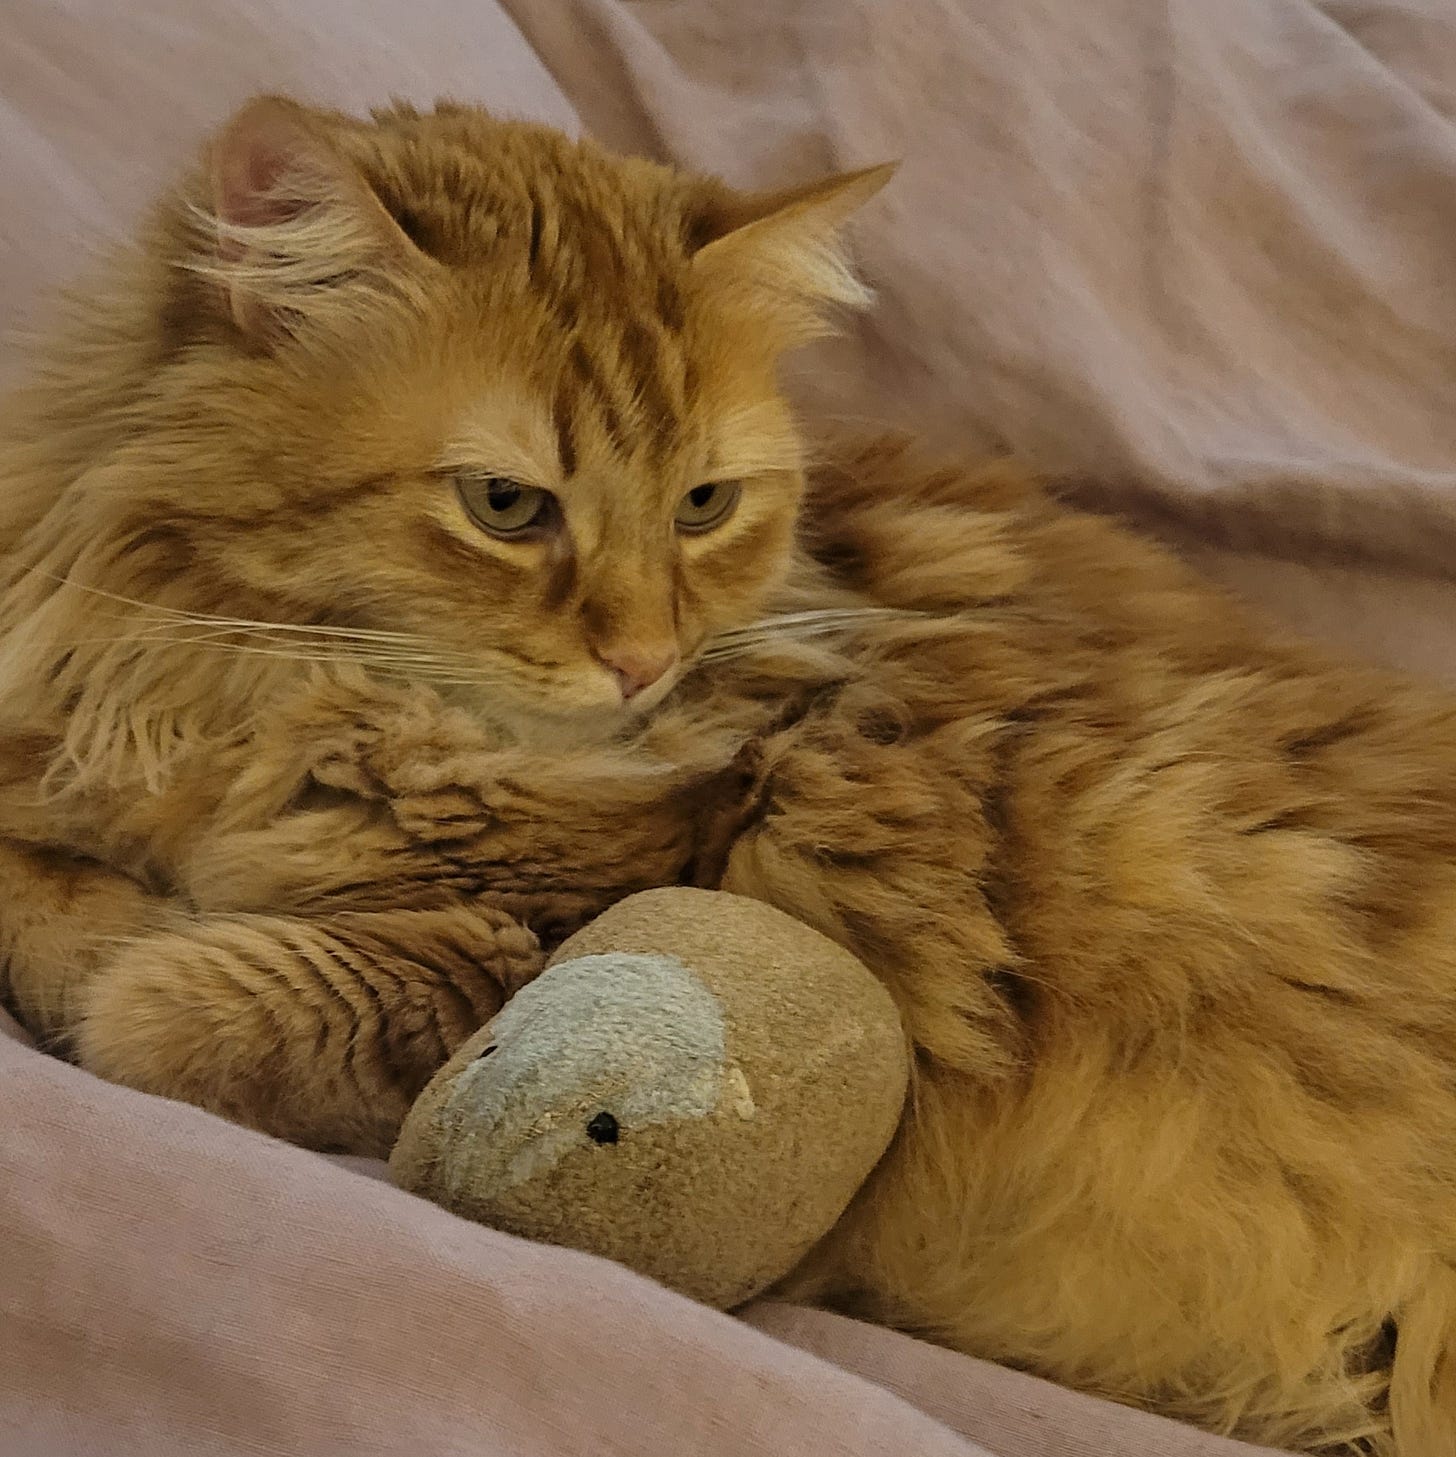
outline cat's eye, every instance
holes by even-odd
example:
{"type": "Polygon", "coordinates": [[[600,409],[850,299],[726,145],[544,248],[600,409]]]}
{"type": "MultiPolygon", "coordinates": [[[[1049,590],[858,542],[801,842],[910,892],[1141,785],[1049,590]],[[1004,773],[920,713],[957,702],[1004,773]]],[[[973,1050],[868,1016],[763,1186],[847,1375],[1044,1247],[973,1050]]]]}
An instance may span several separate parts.
{"type": "Polygon", "coordinates": [[[728,519],[738,504],[741,488],[737,482],[725,481],[700,485],[686,492],[679,502],[674,521],[680,530],[691,533],[708,531],[718,526],[728,519]]]}
{"type": "Polygon", "coordinates": [[[555,507],[555,499],[549,492],[499,476],[462,474],[456,477],[457,489],[462,505],[475,524],[492,535],[505,538],[523,536],[548,525],[555,507]]]}

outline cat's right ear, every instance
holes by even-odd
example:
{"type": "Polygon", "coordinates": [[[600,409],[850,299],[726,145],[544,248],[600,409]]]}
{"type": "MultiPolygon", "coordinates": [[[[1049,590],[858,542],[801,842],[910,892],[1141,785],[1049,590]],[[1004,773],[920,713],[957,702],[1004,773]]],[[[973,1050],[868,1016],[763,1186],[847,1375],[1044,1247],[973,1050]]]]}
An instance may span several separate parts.
{"type": "Polygon", "coordinates": [[[313,318],[322,322],[329,313],[357,312],[359,289],[379,289],[418,252],[351,162],[336,147],[323,124],[304,107],[283,98],[263,97],[246,104],[215,138],[209,153],[210,208],[202,222],[207,232],[203,256],[192,259],[192,270],[210,278],[220,288],[226,310],[242,333],[261,343],[298,332],[313,318]]]}
{"type": "Polygon", "coordinates": [[[786,344],[805,342],[827,331],[826,313],[836,307],[863,307],[871,296],[850,265],[840,232],[849,216],[878,193],[894,174],[897,164],[882,164],[781,191],[719,197],[698,224],[707,239],[694,255],[693,266],[698,275],[737,296],[737,309],[755,311],[766,321],[775,322],[786,344]]]}

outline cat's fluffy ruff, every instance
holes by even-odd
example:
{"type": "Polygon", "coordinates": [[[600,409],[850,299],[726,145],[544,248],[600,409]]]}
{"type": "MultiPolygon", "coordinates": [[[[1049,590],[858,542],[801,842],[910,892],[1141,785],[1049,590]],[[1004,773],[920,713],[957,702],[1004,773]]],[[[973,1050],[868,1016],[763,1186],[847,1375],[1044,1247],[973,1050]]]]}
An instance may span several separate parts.
{"type": "MultiPolygon", "coordinates": [[[[699,560],[703,632],[740,622],[773,592],[785,608],[864,602],[924,615],[867,620],[829,643],[762,642],[693,669],[657,713],[606,749],[543,749],[444,701],[457,684],[397,683],[401,638],[330,636],[332,596],[364,596],[368,631],[411,633],[421,679],[452,679],[470,645],[452,611],[513,647],[542,613],[490,595],[498,562],[473,561],[480,601],[449,585],[460,556],[411,557],[409,511],[444,512],[417,475],[349,506],[343,491],[386,446],[412,460],[433,397],[398,381],[405,411],[373,389],[416,299],[375,251],[395,226],[445,269],[454,250],[489,249],[450,209],[475,172],[455,173],[442,191],[395,197],[350,268],[305,276],[275,236],[301,299],[254,287],[227,246],[178,283],[156,241],[129,285],[93,301],[8,430],[0,513],[9,565],[0,656],[0,919],[7,994],[37,1027],[102,1072],[315,1143],[378,1148],[431,1065],[569,930],[626,891],[687,879],[763,897],[844,942],[895,994],[917,1052],[911,1110],[896,1146],[847,1217],[785,1287],[1080,1386],[1270,1443],[1436,1457],[1456,1451],[1456,1286],[1456,708],[1446,696],[1282,644],[1152,546],[1057,505],[1011,470],[927,469],[889,444],[838,455],[813,474],[797,550],[760,535],[769,564],[740,595],[753,554],[699,560]],[[309,359],[355,328],[357,355],[383,319],[378,351],[343,393],[224,409],[207,387],[309,381],[309,359]],[[403,593],[408,570],[430,607],[381,613],[403,593]],[[260,638],[240,621],[306,625],[305,652],[286,626],[260,638]],[[267,652],[209,652],[199,633],[267,652]],[[327,291],[360,287],[352,313],[327,291]]],[[[367,127],[313,118],[383,194],[371,146],[459,158],[509,134],[499,157],[554,169],[574,212],[520,214],[515,268],[549,251],[649,278],[648,257],[593,251],[639,185],[724,206],[722,191],[458,112],[367,127]]],[[[604,414],[601,377],[569,365],[585,326],[579,313],[556,360],[575,391],[548,447],[617,461],[618,490],[667,505],[681,478],[633,447],[628,395],[604,414]]],[[[739,257],[756,330],[800,334],[837,270],[791,200],[780,269],[739,257]],[[775,295],[799,267],[801,297],[775,295]]],[[[798,457],[775,394],[714,416],[791,518],[798,457]]],[[[695,370],[659,378],[666,400],[713,415],[717,336],[695,370]]],[[[301,186],[353,185],[311,151],[301,186]]],[[[570,646],[552,618],[539,647],[544,665],[570,646]]],[[[620,364],[621,322],[601,335],[620,364]]]]}

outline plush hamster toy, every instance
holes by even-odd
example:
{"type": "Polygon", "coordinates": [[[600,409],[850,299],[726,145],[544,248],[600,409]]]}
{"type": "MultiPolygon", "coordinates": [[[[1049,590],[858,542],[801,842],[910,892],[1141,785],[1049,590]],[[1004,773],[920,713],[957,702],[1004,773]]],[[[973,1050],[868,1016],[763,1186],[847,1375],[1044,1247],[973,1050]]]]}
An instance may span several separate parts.
{"type": "Polygon", "coordinates": [[[456,1053],[422,1094],[403,1128],[390,1164],[397,1182],[466,1217],[509,1232],[606,1255],[705,1303],[733,1309],[787,1274],[839,1217],[886,1149],[901,1117],[909,1075],[906,1042],[893,1001],[857,959],[809,928],[765,904],[718,892],[669,889],[641,893],[615,906],[564,944],[548,968],[456,1053]]]}

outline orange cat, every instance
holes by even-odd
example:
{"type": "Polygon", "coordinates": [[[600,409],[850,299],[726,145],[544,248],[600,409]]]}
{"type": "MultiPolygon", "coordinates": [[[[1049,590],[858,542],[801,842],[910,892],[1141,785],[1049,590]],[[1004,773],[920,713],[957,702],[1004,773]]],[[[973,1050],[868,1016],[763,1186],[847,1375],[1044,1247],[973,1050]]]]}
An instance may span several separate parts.
{"type": "Polygon", "coordinates": [[[913,1098],[899,1139],[848,1215],[783,1288],[1069,1383],[1272,1444],[1417,1457],[1456,1451],[1456,702],[1277,639],[1155,547],[1062,506],[1006,466],[973,471],[925,466],[892,441],[829,453],[812,471],[774,380],[776,357],[861,295],[833,243],[834,227],[883,173],[757,198],[461,108],[383,114],[371,125],[260,101],[232,122],[131,260],[89,297],[5,425],[0,522],[6,556],[0,642],[0,906],[5,995],[32,1027],[101,1073],[317,1146],[381,1152],[428,1074],[570,930],[627,891],[686,879],[770,900],[853,948],[895,993],[916,1053],[913,1098]]]}

